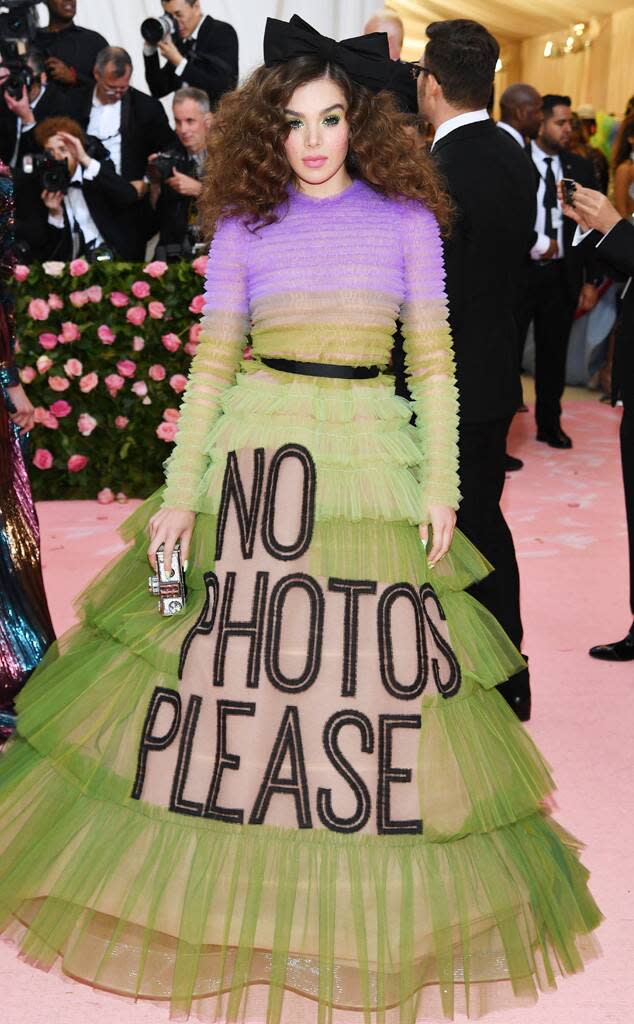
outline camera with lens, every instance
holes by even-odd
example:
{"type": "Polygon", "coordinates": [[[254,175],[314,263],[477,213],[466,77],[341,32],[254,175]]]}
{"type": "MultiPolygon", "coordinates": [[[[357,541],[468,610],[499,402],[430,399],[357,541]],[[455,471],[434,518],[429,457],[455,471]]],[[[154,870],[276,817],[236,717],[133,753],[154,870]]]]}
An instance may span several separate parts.
{"type": "Polygon", "coordinates": [[[66,160],[57,160],[45,153],[25,155],[22,164],[23,172],[28,175],[34,175],[37,179],[42,190],[66,193],[70,185],[70,173],[66,160]]]}
{"type": "Polygon", "coordinates": [[[193,160],[177,150],[166,150],[156,154],[155,159],[147,164],[146,175],[151,184],[161,184],[173,175],[174,170],[192,177],[196,177],[196,166],[193,160]]]}
{"type": "Polygon", "coordinates": [[[156,47],[169,36],[174,34],[176,30],[176,23],[172,16],[167,13],[158,17],[151,17],[144,20],[141,26],[141,33],[144,40],[148,45],[156,47]]]}
{"type": "Polygon", "coordinates": [[[39,23],[39,16],[35,8],[38,0],[2,0],[0,7],[0,54],[3,66],[10,70],[10,75],[3,84],[0,90],[2,94],[7,93],[16,100],[21,98],[24,86],[28,90],[38,77],[27,64],[25,56],[29,46],[34,41],[39,23]]]}

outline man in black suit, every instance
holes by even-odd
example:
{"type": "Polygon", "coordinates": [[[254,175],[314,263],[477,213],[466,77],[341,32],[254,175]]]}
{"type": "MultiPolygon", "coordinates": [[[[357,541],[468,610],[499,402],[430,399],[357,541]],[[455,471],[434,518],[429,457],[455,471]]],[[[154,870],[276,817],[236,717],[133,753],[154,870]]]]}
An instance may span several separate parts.
{"type": "MultiPolygon", "coordinates": [[[[506,433],[521,399],[514,306],[518,283],[531,241],[535,216],[535,196],[530,166],[523,151],[496,127],[487,112],[499,50],[496,40],[479,24],[461,19],[431,24],[426,31],[429,39],[421,64],[422,71],[418,78],[420,111],[436,129],[432,152],[457,207],[457,217],[445,246],[447,287],[457,370],[461,418],[459,451],[462,499],[456,524],[495,567],[493,574],[470,590],[495,616],[519,649],[523,636],[519,596],[519,576],[512,537],[499,505],[505,478],[506,433]]],[[[500,685],[500,691],[523,721],[530,717],[530,690],[527,669],[500,685]]]]}
{"type": "Polygon", "coordinates": [[[234,28],[229,24],[202,14],[199,0],[162,0],[164,10],[175,21],[177,33],[174,39],[170,36],[158,45],[158,50],[167,61],[161,68],[156,47],[145,44],[144,49],[146,80],[152,95],[159,98],[170,94],[185,85],[194,86],[207,92],[213,110],[223,93],[235,88],[238,81],[238,39],[234,28]]]}
{"type": "Polygon", "coordinates": [[[36,48],[45,55],[47,72],[59,87],[67,92],[78,86],[86,85],[91,79],[93,66],[98,53],[108,45],[107,40],[98,33],[75,24],[76,0],[45,0],[49,13],[49,25],[37,31],[35,42],[36,48]]]}
{"type": "Polygon", "coordinates": [[[120,212],[129,211],[137,201],[137,193],[133,186],[116,173],[105,147],[97,140],[86,137],[80,126],[69,117],[44,119],[34,130],[38,145],[55,160],[67,162],[70,185],[66,192],[43,189],[36,174],[18,174],[16,184],[16,238],[28,245],[34,260],[68,260],[106,249],[116,258],[131,259],[129,234],[125,231],[125,218],[116,216],[120,212]]]}
{"type": "MultiPolygon", "coordinates": [[[[574,198],[574,207],[564,205],[564,212],[588,235],[582,236],[582,246],[591,250],[615,276],[627,279],[622,295],[622,308],[617,332],[612,374],[612,405],[620,398],[624,407],[620,430],[620,441],[629,547],[630,609],[634,620],[634,224],[623,219],[601,192],[577,186],[574,198]]],[[[627,635],[623,640],[591,647],[589,654],[597,659],[621,662],[634,660],[634,621],[627,635]]],[[[574,242],[579,240],[578,232],[574,242]]]]}
{"type": "Polygon", "coordinates": [[[541,95],[534,87],[526,83],[515,83],[505,89],[500,99],[500,108],[501,118],[497,126],[506,132],[524,150],[527,141],[537,138],[543,121],[543,104],[541,95]]]}
{"type": "MultiPolygon", "coordinates": [[[[94,85],[76,91],[71,112],[88,134],[101,140],[107,150],[117,173],[133,184],[140,197],[144,195],[146,188],[144,177],[150,154],[173,146],[176,140],[161,102],[130,86],[132,62],[128,52],[118,47],[108,47],[98,54],[94,70],[94,85]]],[[[151,230],[148,222],[145,204],[140,202],[133,209],[126,212],[126,230],[132,243],[132,259],[143,260],[145,255],[145,246],[151,230]]]]}
{"type": "Polygon", "coordinates": [[[524,339],[532,320],[535,340],[535,374],[537,439],[557,449],[572,448],[572,440],[561,428],[561,399],[564,390],[568,339],[575,311],[588,312],[597,301],[597,291],[592,262],[586,267],[583,251],[572,246],[575,229],[573,222],[564,218],[557,199],[557,182],[564,178],[573,178],[584,186],[592,187],[594,179],[591,165],[584,159],[568,152],[566,148],[570,140],[572,117],[570,97],[550,94],[543,97],[543,122],[536,140],[530,142],[528,148],[532,163],[534,185],[537,197],[536,238],[532,247],[527,285],[519,317],[520,334],[524,339]]]}
{"type": "MultiPolygon", "coordinates": [[[[37,148],[33,136],[33,127],[45,118],[62,114],[66,108],[65,93],[52,81],[48,79],[43,55],[31,47],[25,55],[26,62],[31,70],[32,76],[31,85],[22,87],[22,94],[18,99],[3,89],[0,116],[0,155],[6,164],[14,168],[20,166],[22,157],[37,148]]],[[[7,67],[0,64],[0,85],[4,84],[10,73],[7,67]]]]}

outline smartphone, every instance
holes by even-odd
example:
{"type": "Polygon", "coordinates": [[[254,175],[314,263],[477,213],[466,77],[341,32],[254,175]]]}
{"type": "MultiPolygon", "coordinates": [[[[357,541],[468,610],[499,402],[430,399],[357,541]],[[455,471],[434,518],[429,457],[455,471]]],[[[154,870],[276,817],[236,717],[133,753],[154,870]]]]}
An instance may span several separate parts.
{"type": "Polygon", "coordinates": [[[563,191],[564,203],[570,206],[574,206],[574,194],[577,187],[576,182],[572,179],[562,178],[561,181],[563,191]]]}

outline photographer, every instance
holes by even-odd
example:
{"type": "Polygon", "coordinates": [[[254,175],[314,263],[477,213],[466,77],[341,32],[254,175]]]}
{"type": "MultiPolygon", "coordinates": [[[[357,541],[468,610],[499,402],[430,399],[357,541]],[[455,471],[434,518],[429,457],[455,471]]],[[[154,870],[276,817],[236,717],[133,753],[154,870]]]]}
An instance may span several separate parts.
{"type": "Polygon", "coordinates": [[[29,246],[31,258],[38,260],[52,259],[69,260],[78,256],[131,259],[133,243],[123,217],[115,215],[134,206],[138,198],[136,188],[117,174],[107,152],[99,140],[86,137],[81,127],[69,117],[44,119],[34,130],[35,140],[46,153],[33,158],[34,166],[31,174],[24,169],[16,180],[16,234],[19,240],[29,246]]]}
{"type": "Polygon", "coordinates": [[[143,24],[142,31],[145,40],[144,53],[146,80],[152,95],[159,98],[170,94],[185,85],[197,87],[206,92],[213,110],[222,94],[236,87],[238,79],[238,41],[236,32],[231,25],[202,14],[199,0],[162,0],[166,17],[146,20],[143,24]],[[164,66],[160,67],[158,52],[167,60],[164,66]],[[170,26],[175,26],[176,33],[174,37],[170,26]]]}
{"type": "Polygon", "coordinates": [[[196,201],[202,189],[201,180],[203,167],[207,152],[206,146],[207,134],[212,118],[208,95],[201,90],[191,87],[183,87],[174,96],[173,113],[179,145],[169,152],[151,156],[147,174],[150,181],[150,204],[154,212],[154,224],[160,235],[155,257],[169,261],[190,258],[199,235],[196,201]]]}
{"type": "Polygon", "coordinates": [[[36,124],[50,116],[57,116],[66,111],[65,95],[56,84],[48,80],[43,54],[34,49],[29,49],[25,56],[25,67],[19,76],[0,63],[0,90],[4,107],[1,112],[0,146],[2,158],[13,168],[21,164],[22,157],[36,148],[32,130],[36,124]]]}
{"type": "Polygon", "coordinates": [[[46,68],[49,75],[66,93],[77,86],[85,85],[91,80],[93,67],[98,53],[108,45],[107,40],[98,33],[75,24],[76,0],[45,0],[49,13],[49,23],[47,27],[38,29],[35,39],[35,45],[46,57],[46,68]]]}

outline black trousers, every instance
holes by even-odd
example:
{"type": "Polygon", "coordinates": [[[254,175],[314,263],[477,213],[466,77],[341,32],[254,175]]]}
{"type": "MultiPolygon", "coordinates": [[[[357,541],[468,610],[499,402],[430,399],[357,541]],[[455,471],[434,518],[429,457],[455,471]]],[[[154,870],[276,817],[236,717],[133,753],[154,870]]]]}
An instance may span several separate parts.
{"type": "MultiPolygon", "coordinates": [[[[462,498],[457,517],[457,526],[491,563],[495,569],[487,578],[471,587],[469,592],[495,616],[517,648],[521,649],[523,630],[520,611],[520,580],[512,535],[502,512],[500,504],[505,478],[505,462],[506,442],[511,416],[482,423],[461,425],[459,442],[460,478],[462,498]]],[[[525,670],[497,688],[513,707],[513,696],[520,692],[525,702],[530,701],[529,670],[525,670]]]]}
{"type": "Polygon", "coordinates": [[[628,535],[629,549],[630,606],[634,617],[634,403],[624,399],[623,414],[620,429],[620,443],[628,535]]]}
{"type": "Polygon", "coordinates": [[[565,374],[569,335],[576,306],[570,295],[565,262],[562,258],[542,264],[534,263],[528,268],[528,279],[518,307],[518,328],[522,355],[527,332],[532,320],[534,325],[535,347],[535,380],[536,402],[535,414],[538,431],[553,432],[560,428],[561,400],[565,386],[565,374]]]}

